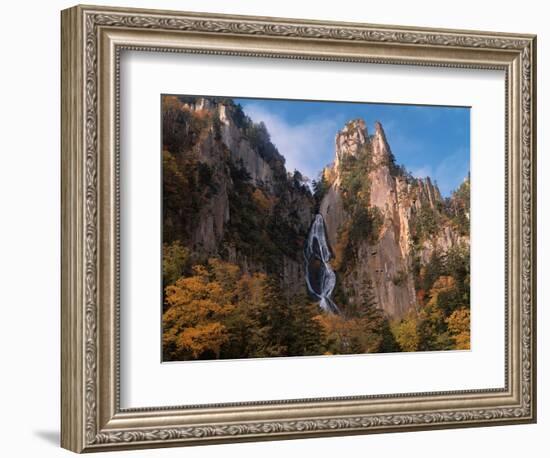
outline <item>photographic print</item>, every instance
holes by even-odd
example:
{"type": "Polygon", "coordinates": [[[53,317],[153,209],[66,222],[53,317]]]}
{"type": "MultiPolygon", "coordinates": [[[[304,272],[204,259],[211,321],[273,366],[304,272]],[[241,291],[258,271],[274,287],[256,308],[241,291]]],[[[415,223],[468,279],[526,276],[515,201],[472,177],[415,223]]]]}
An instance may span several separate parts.
{"type": "Polygon", "coordinates": [[[163,361],[178,361],[427,351],[468,350],[470,346],[470,108],[460,107],[176,95],[162,95],[162,339],[163,361]]]}
{"type": "Polygon", "coordinates": [[[533,423],[537,422],[537,141],[537,38],[534,34],[432,28],[77,5],[61,13],[61,324],[61,446],[75,452],[90,452],[533,423]]]}

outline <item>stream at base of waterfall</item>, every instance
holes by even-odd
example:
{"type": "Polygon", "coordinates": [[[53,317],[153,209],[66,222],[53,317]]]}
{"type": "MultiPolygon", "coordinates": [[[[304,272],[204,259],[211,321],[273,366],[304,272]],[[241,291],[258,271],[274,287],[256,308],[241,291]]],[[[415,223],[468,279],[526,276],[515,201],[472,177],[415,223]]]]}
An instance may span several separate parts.
{"type": "Polygon", "coordinates": [[[319,301],[319,305],[322,310],[331,313],[338,314],[340,310],[331,297],[336,284],[336,274],[333,270],[329,262],[331,257],[331,253],[327,241],[324,220],[321,214],[317,214],[311,227],[309,232],[306,246],[304,251],[305,261],[305,274],[306,282],[309,293],[319,301]]]}

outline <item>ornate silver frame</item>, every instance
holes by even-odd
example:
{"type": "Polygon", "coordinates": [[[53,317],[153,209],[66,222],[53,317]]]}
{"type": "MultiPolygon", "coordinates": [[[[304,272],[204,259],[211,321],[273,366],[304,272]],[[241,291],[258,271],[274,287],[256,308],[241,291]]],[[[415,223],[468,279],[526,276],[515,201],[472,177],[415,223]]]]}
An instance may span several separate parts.
{"type": "Polygon", "coordinates": [[[536,36],[526,35],[282,19],[83,6],[78,6],[62,11],[62,402],[61,445],[75,452],[291,438],[536,422],[536,344],[535,340],[536,270],[536,164],[535,160],[536,36]],[[502,389],[311,399],[233,404],[122,410],[119,402],[118,307],[118,185],[119,57],[122,49],[162,52],[181,52],[357,62],[491,69],[500,69],[506,72],[506,223],[506,386],[502,389]]]}

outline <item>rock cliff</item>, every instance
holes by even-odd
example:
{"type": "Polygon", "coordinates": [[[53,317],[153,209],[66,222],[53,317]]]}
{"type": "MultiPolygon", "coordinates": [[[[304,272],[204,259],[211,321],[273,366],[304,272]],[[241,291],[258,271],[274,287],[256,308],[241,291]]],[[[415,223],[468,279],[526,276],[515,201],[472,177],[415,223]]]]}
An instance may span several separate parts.
{"type": "Polygon", "coordinates": [[[416,260],[421,266],[428,263],[435,252],[442,256],[452,247],[462,243],[468,243],[468,237],[459,234],[447,215],[445,202],[438,189],[429,178],[419,179],[413,177],[396,164],[381,123],[376,123],[373,135],[369,135],[363,119],[349,122],[335,137],[335,162],[322,173],[328,189],[320,202],[320,212],[324,219],[329,242],[334,253],[335,267],[339,275],[340,285],[348,297],[359,297],[364,294],[368,284],[374,288],[378,304],[390,317],[400,318],[417,306],[414,269],[416,260]],[[426,230],[422,226],[426,217],[435,219],[439,224],[426,230]],[[366,217],[358,208],[357,201],[362,201],[368,210],[366,217]]]}
{"type": "Polygon", "coordinates": [[[245,272],[263,272],[278,280],[284,292],[290,297],[306,291],[304,250],[313,226],[318,231],[314,240],[324,240],[316,214],[322,215],[331,264],[320,270],[311,264],[312,271],[336,272],[336,284],[327,286],[326,302],[334,301],[335,307],[325,307],[346,313],[346,304],[360,303],[367,294],[374,294],[374,301],[391,319],[401,319],[409,312],[423,306],[423,290],[433,288],[434,280],[424,280],[430,275],[430,264],[455,248],[469,245],[469,180],[450,198],[443,198],[436,184],[429,178],[415,178],[396,163],[382,125],[377,122],[371,134],[362,119],[349,121],[335,137],[334,162],[323,170],[318,189],[313,193],[299,172],[287,173],[284,157],[272,143],[265,125],[254,123],[230,98],[164,96],[163,101],[163,240],[166,247],[180,241],[189,251],[190,264],[203,264],[211,257],[217,257],[238,265],[245,272]]]}
{"type": "Polygon", "coordinates": [[[167,96],[164,100],[163,119],[164,173],[164,242],[169,244],[174,240],[183,240],[191,250],[195,262],[203,262],[210,257],[220,257],[237,264],[246,272],[263,271],[279,277],[284,291],[293,294],[305,291],[302,247],[312,221],[314,201],[308,188],[299,173],[287,174],[284,157],[275,148],[264,125],[253,123],[231,99],[167,96]],[[173,161],[177,169],[174,174],[177,179],[172,191],[171,176],[166,173],[173,161]],[[187,197],[190,201],[188,209],[180,202],[187,197]]]}

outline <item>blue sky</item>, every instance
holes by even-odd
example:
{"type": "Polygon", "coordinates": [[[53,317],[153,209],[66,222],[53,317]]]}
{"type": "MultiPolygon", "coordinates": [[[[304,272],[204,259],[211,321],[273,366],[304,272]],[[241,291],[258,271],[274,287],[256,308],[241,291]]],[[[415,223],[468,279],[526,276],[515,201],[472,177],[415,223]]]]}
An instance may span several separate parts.
{"type": "Polygon", "coordinates": [[[451,107],[333,102],[321,102],[235,98],[235,102],[241,104],[246,114],[255,122],[263,121],[269,130],[272,140],[286,160],[287,171],[297,169],[310,179],[315,179],[323,168],[334,160],[334,137],[349,119],[361,118],[365,120],[369,134],[373,134],[375,121],[380,121],[386,133],[387,139],[398,163],[403,165],[416,177],[430,177],[436,181],[443,195],[447,196],[458,187],[469,172],[470,162],[470,108],[451,107]]]}

